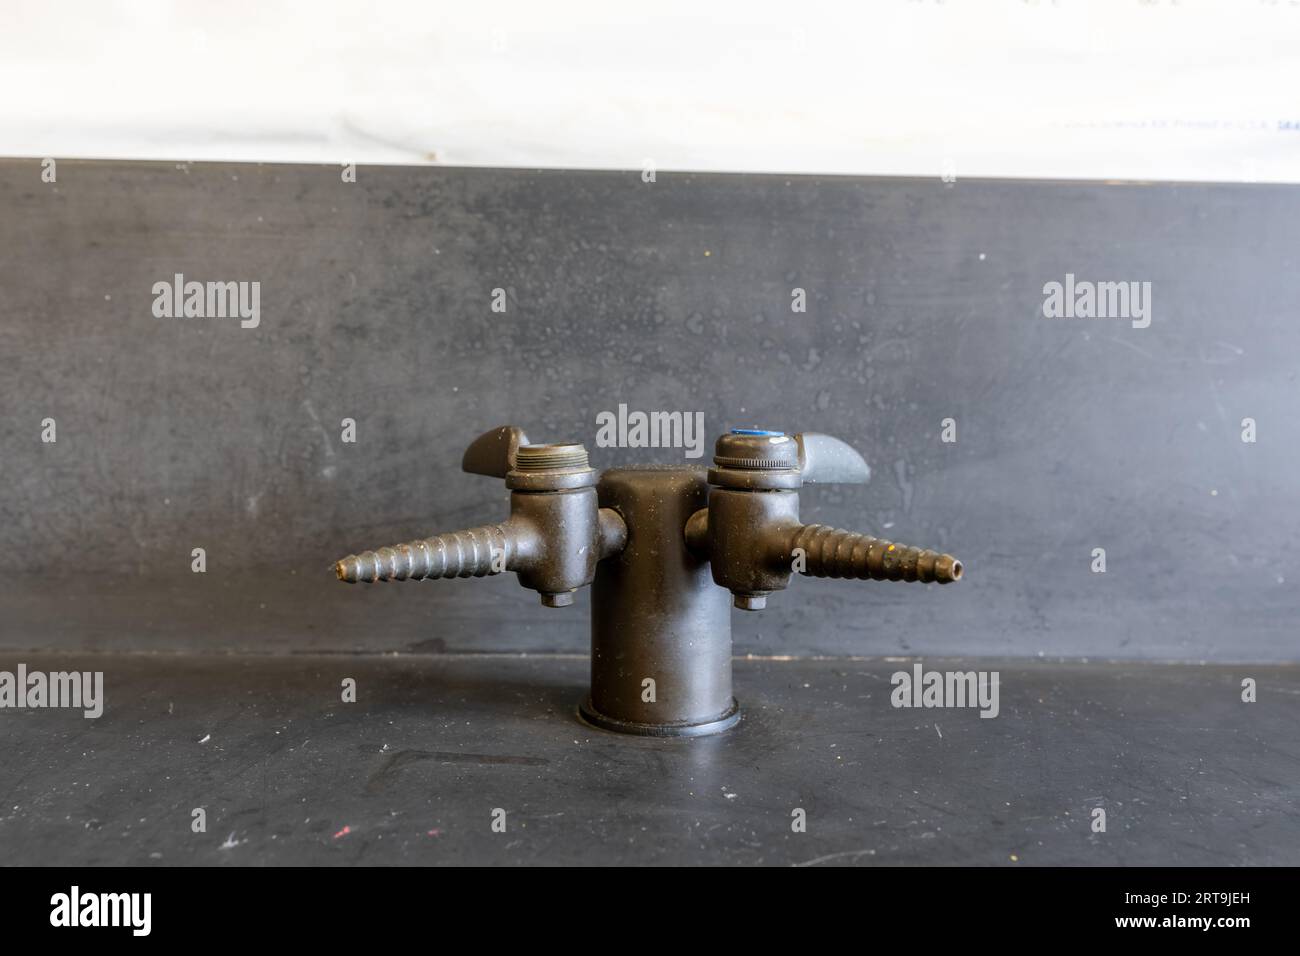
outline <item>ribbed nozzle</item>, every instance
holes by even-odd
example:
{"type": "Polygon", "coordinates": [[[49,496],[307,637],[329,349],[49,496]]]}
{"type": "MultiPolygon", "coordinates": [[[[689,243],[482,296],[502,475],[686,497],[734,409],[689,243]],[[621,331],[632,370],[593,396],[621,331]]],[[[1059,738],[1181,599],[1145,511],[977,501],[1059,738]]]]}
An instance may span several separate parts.
{"type": "Polygon", "coordinates": [[[500,525],[491,525],[439,535],[426,539],[347,556],[334,564],[337,578],[348,583],[480,576],[507,571],[513,549],[513,540],[507,529],[500,525]]]}
{"type": "Polygon", "coordinates": [[[789,545],[792,555],[796,549],[802,550],[805,567],[801,571],[808,576],[870,580],[892,580],[947,583],[959,580],[963,573],[962,563],[951,555],[903,545],[866,535],[819,525],[806,525],[798,529],[789,545]]]}

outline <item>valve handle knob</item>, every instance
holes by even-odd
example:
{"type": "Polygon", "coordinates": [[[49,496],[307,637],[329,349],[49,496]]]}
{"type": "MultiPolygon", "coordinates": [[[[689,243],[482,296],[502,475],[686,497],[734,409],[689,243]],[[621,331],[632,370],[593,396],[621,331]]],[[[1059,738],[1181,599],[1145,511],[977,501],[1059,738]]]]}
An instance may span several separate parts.
{"type": "Polygon", "coordinates": [[[862,484],[870,479],[870,469],[860,453],[843,441],[822,433],[806,432],[793,436],[798,445],[798,458],[802,481],[806,483],[829,483],[862,484]]]}
{"type": "Polygon", "coordinates": [[[469,473],[504,479],[515,466],[519,447],[530,444],[524,430],[511,424],[492,429],[476,438],[467,448],[462,459],[462,471],[469,473]]]}

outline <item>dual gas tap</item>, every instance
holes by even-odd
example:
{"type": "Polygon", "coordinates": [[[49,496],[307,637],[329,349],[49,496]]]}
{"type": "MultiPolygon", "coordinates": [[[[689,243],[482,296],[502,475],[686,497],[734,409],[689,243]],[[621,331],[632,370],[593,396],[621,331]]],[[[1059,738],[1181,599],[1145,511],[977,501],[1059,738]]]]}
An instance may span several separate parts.
{"type": "Polygon", "coordinates": [[[961,579],[963,566],[954,556],[799,520],[799,489],[806,483],[865,483],[871,474],[862,456],[841,440],[813,432],[794,435],[756,429],[734,429],[716,441],[713,466],[650,466],[615,468],[596,474],[581,443],[531,445],[521,428],[506,425],[479,436],[464,453],[463,471],[504,479],[511,492],[510,516],[505,521],[351,555],[335,563],[337,578],[348,583],[481,576],[511,571],[549,607],[572,605],[576,590],[592,584],[592,685],[578,711],[585,720],[604,729],[655,736],[692,736],[725,730],[739,720],[740,710],[732,694],[730,606],[757,611],[797,573],[815,577],[947,583],[961,579]]]}

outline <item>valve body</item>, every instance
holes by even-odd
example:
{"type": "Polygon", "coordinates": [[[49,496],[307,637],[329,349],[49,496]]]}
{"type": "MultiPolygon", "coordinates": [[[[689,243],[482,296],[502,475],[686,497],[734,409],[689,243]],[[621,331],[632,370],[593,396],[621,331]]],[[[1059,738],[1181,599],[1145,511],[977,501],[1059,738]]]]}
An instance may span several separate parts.
{"type": "Polygon", "coordinates": [[[739,719],[739,710],[732,693],[730,595],[712,580],[708,561],[689,551],[681,531],[690,515],[708,502],[708,488],[703,468],[614,468],[605,472],[598,485],[600,506],[618,512],[629,529],[627,544],[619,554],[599,563],[592,589],[591,648],[591,693],[579,709],[584,719],[604,729],[654,736],[692,736],[725,730],[739,719]]]}

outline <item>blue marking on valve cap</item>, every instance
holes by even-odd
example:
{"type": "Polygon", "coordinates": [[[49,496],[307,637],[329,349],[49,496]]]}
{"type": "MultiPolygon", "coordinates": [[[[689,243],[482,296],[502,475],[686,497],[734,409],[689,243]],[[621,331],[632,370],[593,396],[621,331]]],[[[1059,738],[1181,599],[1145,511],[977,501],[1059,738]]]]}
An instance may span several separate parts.
{"type": "Polygon", "coordinates": [[[783,437],[785,432],[760,429],[740,428],[731,428],[730,433],[734,435],[738,435],[768,437],[783,437]]]}

